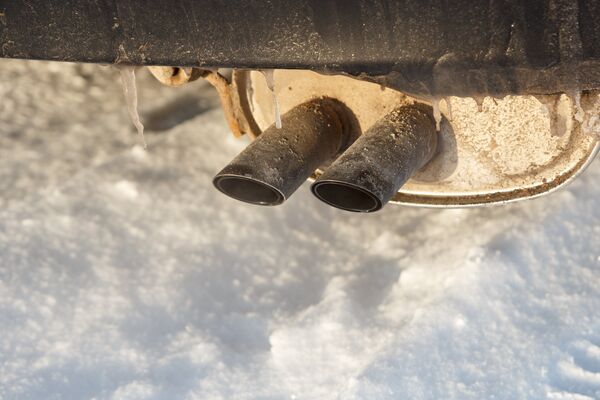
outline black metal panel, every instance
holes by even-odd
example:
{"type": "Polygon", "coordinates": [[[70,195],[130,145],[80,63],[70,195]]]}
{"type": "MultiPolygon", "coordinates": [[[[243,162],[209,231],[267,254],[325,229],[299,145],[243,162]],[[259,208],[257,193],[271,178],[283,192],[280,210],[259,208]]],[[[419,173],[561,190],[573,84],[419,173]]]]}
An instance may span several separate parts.
{"type": "Polygon", "coordinates": [[[239,0],[0,0],[0,57],[105,63],[129,63],[139,65],[163,65],[250,68],[300,68],[352,74],[415,94],[424,95],[468,94],[545,93],[578,89],[600,88],[600,3],[596,0],[239,0]]]}

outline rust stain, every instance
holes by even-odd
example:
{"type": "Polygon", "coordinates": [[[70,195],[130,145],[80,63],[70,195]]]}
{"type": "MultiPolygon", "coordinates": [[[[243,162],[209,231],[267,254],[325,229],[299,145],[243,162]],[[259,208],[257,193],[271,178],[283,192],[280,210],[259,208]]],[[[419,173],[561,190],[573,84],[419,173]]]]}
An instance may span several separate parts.
{"type": "Polygon", "coordinates": [[[234,85],[227,81],[227,79],[215,71],[208,70],[204,70],[202,77],[210,83],[218,92],[222,108],[224,112],[227,123],[234,136],[239,137],[247,133],[254,138],[256,136],[239,106],[239,100],[235,93],[236,91],[234,85]]]}

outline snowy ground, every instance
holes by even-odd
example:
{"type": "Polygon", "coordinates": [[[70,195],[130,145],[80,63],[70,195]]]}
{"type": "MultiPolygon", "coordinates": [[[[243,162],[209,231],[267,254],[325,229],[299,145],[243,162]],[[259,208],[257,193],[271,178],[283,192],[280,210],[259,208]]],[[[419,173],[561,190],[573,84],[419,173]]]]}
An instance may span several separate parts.
{"type": "Polygon", "coordinates": [[[497,208],[465,210],[431,210],[391,207],[375,215],[356,215],[334,210],[313,199],[306,186],[281,208],[258,208],[231,201],[211,188],[211,177],[245,145],[229,136],[213,95],[201,81],[182,89],[163,88],[141,74],[141,114],[147,125],[148,153],[140,148],[125,109],[117,72],[105,67],[2,60],[0,68],[0,399],[596,399],[600,398],[600,161],[596,161],[571,187],[543,199],[497,208]]]}

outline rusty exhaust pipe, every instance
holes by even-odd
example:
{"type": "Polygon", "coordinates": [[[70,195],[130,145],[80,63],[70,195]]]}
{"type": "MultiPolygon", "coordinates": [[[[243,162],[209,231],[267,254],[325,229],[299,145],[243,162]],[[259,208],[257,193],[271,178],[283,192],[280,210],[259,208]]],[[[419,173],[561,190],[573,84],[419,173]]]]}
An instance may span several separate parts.
{"type": "Polygon", "coordinates": [[[218,190],[232,198],[245,202],[258,205],[279,205],[289,198],[317,168],[340,152],[350,144],[348,135],[347,112],[344,106],[336,100],[324,98],[312,100],[295,107],[282,116],[282,128],[278,129],[273,125],[267,129],[214,178],[213,183],[218,190]]]}
{"type": "Polygon", "coordinates": [[[419,104],[399,107],[380,120],[354,142],[352,146],[321,175],[311,187],[313,194],[325,203],[344,210],[358,212],[373,212],[382,208],[395,194],[402,185],[418,170],[431,160],[436,151],[438,139],[435,123],[431,107],[419,104]]]}

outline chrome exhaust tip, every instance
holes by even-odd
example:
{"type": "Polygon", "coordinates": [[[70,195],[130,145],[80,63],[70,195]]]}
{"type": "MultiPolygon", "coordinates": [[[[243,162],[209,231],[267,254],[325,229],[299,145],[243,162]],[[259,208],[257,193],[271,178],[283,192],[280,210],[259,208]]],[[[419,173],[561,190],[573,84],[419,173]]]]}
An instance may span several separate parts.
{"type": "Polygon", "coordinates": [[[214,186],[221,192],[234,199],[244,202],[257,205],[270,205],[272,206],[282,204],[286,198],[283,192],[263,181],[254,178],[241,175],[229,174],[220,174],[213,179],[214,186]]]}
{"type": "Polygon", "coordinates": [[[328,161],[345,149],[351,142],[349,111],[338,101],[326,98],[310,100],[295,107],[282,116],[282,126],[280,130],[273,125],[267,129],[220,172],[216,175],[213,181],[214,186],[225,195],[244,202],[257,205],[273,206],[281,204],[286,200],[324,163],[328,161]]]}
{"type": "Polygon", "coordinates": [[[377,211],[387,204],[406,181],[433,158],[437,148],[438,136],[431,107],[419,104],[399,107],[384,117],[361,136],[318,178],[311,188],[314,195],[325,203],[343,210],[368,213],[377,211]]]}
{"type": "Polygon", "coordinates": [[[322,180],[314,183],[311,189],[314,195],[322,201],[330,205],[343,210],[357,212],[372,212],[380,210],[383,206],[382,200],[375,194],[358,185],[348,182],[332,180],[322,180]]]}

